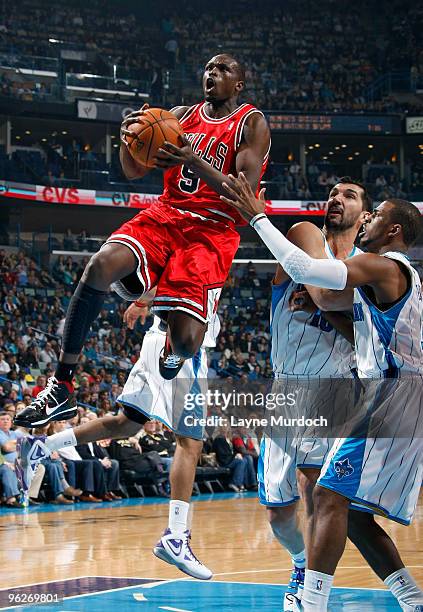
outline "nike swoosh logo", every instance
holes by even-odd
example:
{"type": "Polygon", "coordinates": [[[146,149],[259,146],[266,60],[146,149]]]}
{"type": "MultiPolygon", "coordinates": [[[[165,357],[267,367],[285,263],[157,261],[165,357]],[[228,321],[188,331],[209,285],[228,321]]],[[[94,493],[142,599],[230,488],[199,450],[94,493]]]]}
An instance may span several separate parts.
{"type": "Polygon", "coordinates": [[[177,556],[181,553],[182,547],[182,542],[178,542],[180,543],[176,545],[176,544],[171,543],[171,541],[168,541],[167,543],[172,552],[177,556]]]}
{"type": "Polygon", "coordinates": [[[47,403],[45,410],[47,416],[49,416],[54,412],[68,401],[67,399],[61,403],[51,408],[50,408],[47,403]]]}

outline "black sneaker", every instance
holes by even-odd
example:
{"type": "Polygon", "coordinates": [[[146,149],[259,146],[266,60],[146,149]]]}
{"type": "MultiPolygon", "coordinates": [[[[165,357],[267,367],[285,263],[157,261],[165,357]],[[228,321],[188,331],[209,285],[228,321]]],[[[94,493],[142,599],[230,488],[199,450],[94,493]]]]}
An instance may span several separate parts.
{"type": "Polygon", "coordinates": [[[162,353],[159,358],[159,370],[162,377],[167,380],[171,380],[175,378],[184,364],[184,359],[172,353],[172,349],[169,341],[166,336],[166,341],[165,346],[162,353]]]}
{"type": "Polygon", "coordinates": [[[73,392],[73,387],[71,383],[64,381],[60,382],[54,377],[50,377],[47,382],[46,388],[39,393],[33,402],[17,414],[14,419],[14,425],[29,428],[41,427],[52,421],[65,420],[73,418],[77,413],[76,404],[73,392]]]}

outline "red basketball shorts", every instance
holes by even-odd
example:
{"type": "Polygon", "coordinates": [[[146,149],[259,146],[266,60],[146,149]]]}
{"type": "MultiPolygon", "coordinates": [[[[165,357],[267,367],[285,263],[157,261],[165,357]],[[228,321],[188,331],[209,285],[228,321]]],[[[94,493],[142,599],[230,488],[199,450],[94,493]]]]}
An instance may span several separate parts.
{"type": "MultiPolygon", "coordinates": [[[[221,291],[227,277],[240,240],[239,235],[234,228],[222,223],[160,203],[154,204],[123,225],[109,237],[106,243],[120,243],[130,248],[138,260],[136,274],[140,284],[139,294],[125,297],[135,299],[153,287],[157,285],[157,290],[153,305],[153,312],[176,310],[187,312],[204,323],[208,322],[216,310],[221,291]]],[[[122,280],[115,287],[122,287],[122,280]]]]}

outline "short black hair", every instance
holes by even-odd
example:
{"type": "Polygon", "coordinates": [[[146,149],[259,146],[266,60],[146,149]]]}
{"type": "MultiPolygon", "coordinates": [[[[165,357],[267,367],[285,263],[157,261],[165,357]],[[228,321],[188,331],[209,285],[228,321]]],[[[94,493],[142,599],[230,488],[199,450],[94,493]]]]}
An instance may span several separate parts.
{"type": "Polygon", "coordinates": [[[411,246],[417,239],[421,231],[421,214],[418,208],[409,201],[397,198],[390,198],[385,201],[393,205],[389,212],[390,223],[401,225],[403,234],[403,239],[406,246],[411,246]]]}
{"type": "Polygon", "coordinates": [[[225,56],[235,63],[237,67],[237,71],[239,79],[245,83],[246,76],[246,72],[245,65],[241,61],[236,58],[230,53],[223,52],[216,55],[225,56]]]}
{"type": "Polygon", "coordinates": [[[343,176],[338,180],[336,184],[351,184],[355,185],[359,187],[363,190],[362,200],[363,206],[363,210],[366,211],[371,212],[373,208],[373,204],[372,199],[366,187],[363,183],[348,176],[343,176]]]}

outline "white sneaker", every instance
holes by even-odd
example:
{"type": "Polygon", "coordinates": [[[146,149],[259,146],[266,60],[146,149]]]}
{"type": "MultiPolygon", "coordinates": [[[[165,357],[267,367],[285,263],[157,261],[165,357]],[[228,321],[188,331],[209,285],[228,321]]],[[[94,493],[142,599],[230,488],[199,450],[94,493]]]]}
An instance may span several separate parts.
{"type": "Polygon", "coordinates": [[[153,549],[155,556],[168,563],[175,566],[183,572],[192,577],[202,580],[209,580],[213,575],[211,571],[197,559],[191,549],[190,544],[191,535],[189,530],[184,531],[182,535],[172,532],[168,527],[164,532],[162,536],[153,549]]]}
{"type": "Polygon", "coordinates": [[[408,604],[400,603],[399,601],[402,610],[405,612],[423,612],[423,605],[419,604],[408,604]]]}

